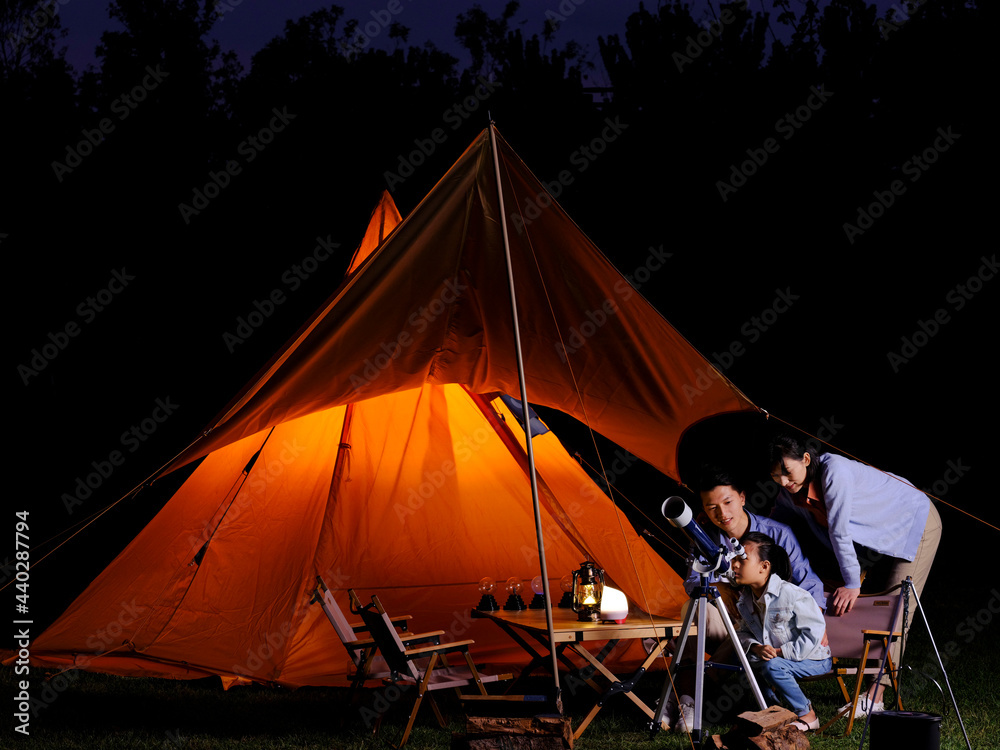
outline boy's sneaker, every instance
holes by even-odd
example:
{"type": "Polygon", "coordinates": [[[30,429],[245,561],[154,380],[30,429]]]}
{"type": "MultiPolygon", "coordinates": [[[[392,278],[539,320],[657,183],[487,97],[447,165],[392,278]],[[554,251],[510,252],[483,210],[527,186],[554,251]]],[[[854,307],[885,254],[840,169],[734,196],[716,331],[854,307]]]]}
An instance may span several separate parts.
{"type": "MultiPolygon", "coordinates": [[[[854,711],[854,718],[857,719],[863,718],[869,714],[883,712],[884,710],[884,701],[874,702],[866,695],[861,695],[859,699],[854,711]]],[[[845,715],[850,712],[851,704],[849,703],[841,707],[838,712],[845,715]]]]}
{"type": "Polygon", "coordinates": [[[678,717],[672,728],[675,732],[687,734],[692,732],[694,728],[694,700],[687,696],[682,696],[678,708],[678,717]]]}

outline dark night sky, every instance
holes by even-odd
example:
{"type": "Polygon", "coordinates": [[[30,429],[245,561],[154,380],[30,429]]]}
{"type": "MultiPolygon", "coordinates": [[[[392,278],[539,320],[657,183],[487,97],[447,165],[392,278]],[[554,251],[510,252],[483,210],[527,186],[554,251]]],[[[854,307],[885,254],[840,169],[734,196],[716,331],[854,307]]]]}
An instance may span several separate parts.
{"type": "MultiPolygon", "coordinates": [[[[478,2],[457,0],[429,3],[424,0],[349,0],[333,3],[304,0],[277,3],[264,0],[222,0],[223,14],[211,32],[225,50],[235,50],[245,67],[249,69],[251,56],[282,31],[286,20],[299,17],[332,4],[345,8],[343,20],[358,19],[362,25],[387,9],[399,9],[391,18],[410,28],[409,45],[419,46],[429,41],[457,56],[465,64],[465,52],[456,44],[453,33],[456,17],[478,3],[490,16],[499,16],[508,0],[485,0],[478,2]]],[[[562,17],[554,41],[558,46],[572,39],[588,47],[588,57],[595,65],[593,85],[607,85],[597,48],[597,36],[624,35],[626,18],[637,8],[638,3],[622,3],[609,0],[554,0],[550,2],[522,2],[514,24],[527,36],[540,32],[546,19],[562,17]]],[[[95,63],[94,52],[102,31],[113,27],[101,3],[69,2],[59,8],[63,26],[70,32],[64,43],[68,47],[67,60],[79,70],[95,63]]],[[[714,18],[710,6],[719,7],[704,0],[689,2],[695,20],[714,18]]],[[[753,0],[749,5],[754,12],[774,11],[765,0],[753,0]]],[[[882,16],[889,7],[900,5],[889,0],[877,0],[874,4],[882,16]]],[[[373,46],[388,49],[392,43],[385,35],[373,39],[373,46]]],[[[654,12],[659,3],[646,3],[646,8],[654,12]]],[[[772,29],[781,34],[781,26],[772,22],[772,29]]]]}
{"type": "MultiPolygon", "coordinates": [[[[455,43],[454,34],[455,17],[471,8],[475,3],[452,0],[430,3],[425,0],[372,1],[358,0],[331,3],[303,0],[277,3],[264,0],[227,0],[222,18],[211,32],[223,48],[236,51],[245,67],[249,68],[251,55],[282,31],[286,20],[299,17],[332,4],[345,8],[343,20],[358,19],[362,26],[373,19],[372,12],[381,19],[387,9],[398,10],[391,19],[411,28],[408,45],[420,46],[429,41],[463,59],[464,51],[455,43]]],[[[549,12],[565,17],[555,38],[557,45],[572,39],[588,45],[592,58],[599,65],[596,40],[598,36],[624,32],[626,18],[633,10],[632,5],[599,0],[561,0],[561,2],[523,2],[515,21],[527,36],[540,32],[549,12]]],[[[111,24],[105,13],[93,10],[96,4],[71,2],[59,9],[63,25],[70,33],[65,42],[68,47],[67,59],[79,69],[94,63],[93,51],[99,41],[100,33],[111,24]]],[[[478,4],[491,16],[500,15],[507,0],[487,0],[478,4]]],[[[373,46],[389,49],[393,43],[384,34],[373,38],[373,46]]]]}

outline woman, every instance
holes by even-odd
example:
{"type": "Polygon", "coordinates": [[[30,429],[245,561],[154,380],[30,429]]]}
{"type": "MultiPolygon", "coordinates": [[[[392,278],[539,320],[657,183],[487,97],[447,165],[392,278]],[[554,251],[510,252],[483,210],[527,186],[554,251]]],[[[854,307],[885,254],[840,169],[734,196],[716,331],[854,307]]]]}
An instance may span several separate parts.
{"type": "MultiPolygon", "coordinates": [[[[841,456],[813,451],[794,435],[781,435],[772,440],[769,452],[769,468],[772,479],[781,486],[771,517],[800,528],[804,522],[818,539],[828,547],[836,561],[842,583],[834,592],[828,604],[827,614],[839,616],[849,612],[860,593],[862,568],[871,568],[877,561],[877,582],[892,586],[910,577],[918,597],[922,592],[940,542],[941,520],[936,509],[925,494],[900,477],[841,456]]],[[[881,710],[881,698],[884,684],[869,692],[873,711],[881,710]]],[[[894,660],[898,664],[899,643],[890,650],[894,660]]]]}

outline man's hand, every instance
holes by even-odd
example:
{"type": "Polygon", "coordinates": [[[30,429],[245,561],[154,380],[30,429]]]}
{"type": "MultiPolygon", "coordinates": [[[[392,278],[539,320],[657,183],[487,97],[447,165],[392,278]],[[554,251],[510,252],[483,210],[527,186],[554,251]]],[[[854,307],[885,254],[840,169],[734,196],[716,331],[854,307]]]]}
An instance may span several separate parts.
{"type": "Polygon", "coordinates": [[[860,588],[853,588],[839,587],[834,593],[831,600],[831,606],[834,615],[840,616],[852,609],[854,604],[860,593],[860,588]]]}

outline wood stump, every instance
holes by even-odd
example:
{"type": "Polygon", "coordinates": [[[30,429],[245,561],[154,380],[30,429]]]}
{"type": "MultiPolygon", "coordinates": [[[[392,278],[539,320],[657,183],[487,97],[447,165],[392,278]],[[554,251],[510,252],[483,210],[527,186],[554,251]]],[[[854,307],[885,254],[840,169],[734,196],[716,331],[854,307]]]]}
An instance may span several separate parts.
{"type": "Polygon", "coordinates": [[[713,735],[712,740],[718,750],[807,750],[810,746],[807,736],[797,728],[790,726],[790,722],[798,719],[794,713],[779,706],[773,706],[763,711],[750,711],[739,714],[732,730],[724,735],[713,735]]]}
{"type": "Polygon", "coordinates": [[[573,742],[572,730],[569,720],[556,716],[547,716],[542,715],[530,717],[497,717],[471,716],[467,718],[465,734],[453,733],[451,746],[452,750],[572,750],[573,742]]]}

